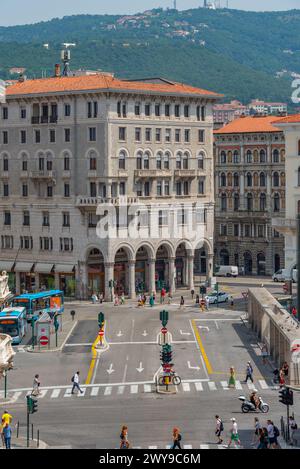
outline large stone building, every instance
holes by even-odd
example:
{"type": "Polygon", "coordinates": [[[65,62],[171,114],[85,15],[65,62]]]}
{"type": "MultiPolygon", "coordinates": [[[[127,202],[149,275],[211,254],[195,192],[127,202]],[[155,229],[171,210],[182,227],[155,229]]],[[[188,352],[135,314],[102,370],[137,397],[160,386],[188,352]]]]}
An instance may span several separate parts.
{"type": "Polygon", "coordinates": [[[272,226],[272,217],[284,217],[285,207],[285,144],[283,132],[275,126],[278,117],[243,117],[236,120],[219,130],[215,130],[215,187],[216,193],[215,242],[215,265],[236,265],[243,269],[246,274],[269,275],[284,265],[283,237],[272,226]]]}
{"type": "Polygon", "coordinates": [[[0,214],[1,239],[0,250],[0,270],[8,271],[17,291],[56,287],[65,290],[67,296],[88,297],[94,290],[110,296],[109,282],[114,279],[116,292],[123,291],[132,298],[138,290],[152,291],[164,283],[172,290],[181,286],[193,287],[194,272],[211,276],[213,260],[214,193],[213,180],[213,126],[212,107],[220,95],[197,88],[160,79],[149,79],[132,82],[117,79],[111,73],[74,77],[60,77],[56,67],[56,77],[21,81],[7,88],[6,103],[0,106],[0,187],[1,191],[0,214]],[[201,228],[202,234],[193,239],[189,232],[181,236],[165,229],[172,218],[176,228],[187,224],[184,213],[175,219],[175,207],[181,207],[181,203],[188,203],[193,207],[202,204],[196,215],[196,225],[201,228]],[[139,236],[129,235],[121,208],[141,203],[147,205],[137,229],[139,236]],[[108,238],[102,237],[96,229],[105,218],[111,207],[116,211],[116,219],[108,223],[111,232],[108,238]],[[152,237],[149,231],[149,215],[148,208],[151,204],[154,223],[159,235],[152,237]]]}
{"type": "Polygon", "coordinates": [[[296,265],[297,259],[297,227],[296,218],[300,212],[300,164],[299,160],[300,156],[300,114],[288,116],[276,122],[276,125],[284,132],[286,144],[286,152],[285,169],[288,183],[286,190],[286,201],[285,218],[274,218],[273,223],[274,228],[283,234],[285,238],[285,267],[291,271],[296,265]]]}

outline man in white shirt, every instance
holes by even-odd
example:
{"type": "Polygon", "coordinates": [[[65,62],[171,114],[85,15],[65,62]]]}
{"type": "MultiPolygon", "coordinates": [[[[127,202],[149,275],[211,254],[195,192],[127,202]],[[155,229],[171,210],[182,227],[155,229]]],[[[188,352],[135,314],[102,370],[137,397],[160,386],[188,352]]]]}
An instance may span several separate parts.
{"type": "Polygon", "coordinates": [[[80,372],[78,370],[74,375],[72,379],[73,385],[71,394],[75,394],[74,393],[75,388],[77,388],[80,393],[83,394],[83,392],[80,387],[79,380],[79,376],[80,372]]]}
{"type": "MultiPolygon", "coordinates": [[[[237,423],[235,418],[231,418],[232,425],[231,432],[231,436],[229,442],[227,446],[228,448],[230,447],[232,442],[234,442],[234,446],[236,446],[236,442],[237,443],[239,447],[241,443],[239,438],[238,429],[237,423]]],[[[225,444],[224,446],[226,446],[225,444]]]]}

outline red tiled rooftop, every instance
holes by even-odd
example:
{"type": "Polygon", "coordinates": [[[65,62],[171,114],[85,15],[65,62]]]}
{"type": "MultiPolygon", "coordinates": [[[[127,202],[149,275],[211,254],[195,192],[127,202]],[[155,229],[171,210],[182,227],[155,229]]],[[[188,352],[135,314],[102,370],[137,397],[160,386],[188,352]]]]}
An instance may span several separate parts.
{"type": "Polygon", "coordinates": [[[281,117],[268,116],[260,117],[254,117],[248,116],[246,117],[242,117],[231,122],[220,129],[214,131],[214,134],[224,134],[247,133],[274,132],[278,132],[282,130],[272,125],[282,119],[281,117]]]}
{"type": "Polygon", "coordinates": [[[99,74],[95,75],[90,75],[71,77],[58,77],[39,79],[27,80],[15,84],[8,87],[7,92],[7,96],[29,95],[41,95],[66,92],[95,91],[101,90],[114,91],[120,91],[147,92],[164,94],[200,95],[210,97],[215,99],[222,96],[216,93],[202,89],[179,83],[173,82],[152,83],[139,81],[124,81],[116,78],[111,75],[99,74]]]}
{"type": "Polygon", "coordinates": [[[294,115],[290,115],[286,117],[281,118],[276,122],[279,124],[297,123],[300,123],[300,114],[296,114],[294,115]]]}

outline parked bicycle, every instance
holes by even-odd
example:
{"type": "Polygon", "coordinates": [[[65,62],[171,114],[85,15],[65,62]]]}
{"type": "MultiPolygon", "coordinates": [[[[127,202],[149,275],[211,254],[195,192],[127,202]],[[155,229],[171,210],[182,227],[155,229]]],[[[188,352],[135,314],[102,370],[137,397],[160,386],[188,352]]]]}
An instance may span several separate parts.
{"type": "Polygon", "coordinates": [[[162,386],[167,384],[166,378],[168,378],[168,384],[172,383],[172,384],[176,385],[180,385],[181,383],[181,378],[177,375],[175,371],[171,371],[166,375],[160,376],[158,382],[158,384],[162,386]]]}

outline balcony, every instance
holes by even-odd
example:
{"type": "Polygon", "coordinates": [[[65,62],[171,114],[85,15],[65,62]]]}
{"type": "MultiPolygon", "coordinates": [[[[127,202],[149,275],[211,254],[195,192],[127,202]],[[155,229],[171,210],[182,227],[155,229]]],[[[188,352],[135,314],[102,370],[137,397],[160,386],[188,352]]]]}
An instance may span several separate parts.
{"type": "Polygon", "coordinates": [[[196,170],[192,169],[180,169],[174,171],[174,177],[177,178],[192,178],[192,179],[196,177],[196,170]]]}
{"type": "Polygon", "coordinates": [[[38,180],[52,180],[56,178],[56,171],[50,170],[37,170],[35,171],[31,171],[30,176],[31,179],[38,180]]]}
{"type": "Polygon", "coordinates": [[[173,173],[169,170],[158,169],[152,170],[144,169],[134,170],[134,175],[136,179],[140,179],[159,178],[166,177],[171,178],[173,173]]]}
{"type": "Polygon", "coordinates": [[[123,205],[130,205],[136,203],[138,203],[138,198],[134,197],[130,197],[124,196],[108,198],[96,197],[82,196],[78,196],[76,200],[76,207],[81,209],[95,207],[95,208],[99,205],[112,205],[116,206],[123,205]]]}
{"type": "Polygon", "coordinates": [[[31,121],[32,124],[35,125],[39,124],[40,120],[40,117],[38,116],[32,116],[31,121]]]}
{"type": "Polygon", "coordinates": [[[273,218],[272,221],[272,227],[281,234],[290,235],[296,236],[297,232],[297,223],[296,219],[275,218],[273,218]]]}
{"type": "Polygon", "coordinates": [[[13,366],[13,360],[15,353],[12,346],[12,338],[8,335],[4,334],[0,334],[0,377],[4,370],[5,371],[12,368],[13,366]]]}
{"type": "Polygon", "coordinates": [[[32,116],[31,119],[31,123],[34,125],[42,124],[46,124],[50,123],[52,124],[56,124],[58,120],[58,116],[54,115],[52,116],[48,116],[44,115],[46,116],[32,116]]]}

